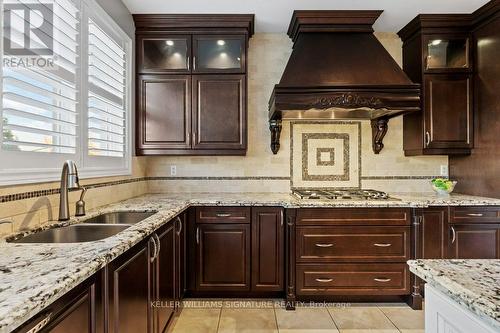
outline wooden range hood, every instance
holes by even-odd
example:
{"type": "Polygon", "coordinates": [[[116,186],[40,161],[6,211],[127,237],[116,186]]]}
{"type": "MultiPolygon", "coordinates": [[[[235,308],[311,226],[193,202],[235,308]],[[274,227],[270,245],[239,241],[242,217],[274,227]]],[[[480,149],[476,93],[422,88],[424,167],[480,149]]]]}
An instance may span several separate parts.
{"type": "Polygon", "coordinates": [[[275,85],[269,103],[269,118],[271,134],[271,149],[274,154],[278,153],[282,120],[314,119],[319,120],[346,119],[368,119],[372,120],[373,142],[373,150],[377,155],[383,147],[382,141],[387,131],[387,123],[390,118],[410,112],[420,111],[420,85],[412,82],[373,34],[373,24],[383,11],[378,10],[356,11],[322,11],[295,10],[287,33],[294,42],[292,53],[279,84],[275,85]]]}

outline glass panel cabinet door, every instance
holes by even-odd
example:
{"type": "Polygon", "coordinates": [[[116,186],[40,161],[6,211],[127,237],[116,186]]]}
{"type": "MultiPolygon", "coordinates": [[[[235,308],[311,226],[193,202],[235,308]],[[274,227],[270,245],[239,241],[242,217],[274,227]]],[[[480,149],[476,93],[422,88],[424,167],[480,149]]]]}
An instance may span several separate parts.
{"type": "Polygon", "coordinates": [[[141,57],[139,61],[141,72],[145,73],[164,72],[189,72],[190,68],[189,62],[190,48],[190,36],[172,36],[171,38],[167,37],[155,38],[157,37],[145,37],[140,39],[140,47],[141,57]]]}
{"type": "Polygon", "coordinates": [[[469,69],[469,53],[468,38],[456,38],[444,39],[431,37],[427,41],[427,51],[426,68],[427,70],[438,69],[469,69]]]}
{"type": "Polygon", "coordinates": [[[217,36],[193,36],[194,48],[194,65],[193,70],[196,72],[228,72],[241,73],[245,71],[245,54],[246,40],[245,36],[217,36]]]}

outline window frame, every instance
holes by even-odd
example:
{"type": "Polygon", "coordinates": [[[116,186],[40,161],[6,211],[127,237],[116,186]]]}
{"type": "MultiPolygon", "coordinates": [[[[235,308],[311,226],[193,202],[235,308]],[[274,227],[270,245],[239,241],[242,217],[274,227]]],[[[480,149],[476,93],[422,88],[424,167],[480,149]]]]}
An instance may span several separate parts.
{"type": "MultiPolygon", "coordinates": [[[[77,111],[78,119],[77,124],[78,128],[75,154],[71,155],[55,153],[20,152],[4,151],[2,147],[3,134],[0,138],[0,186],[56,181],[60,179],[62,161],[68,157],[76,161],[79,171],[79,175],[81,179],[102,177],[127,176],[132,174],[133,136],[133,61],[133,41],[103,8],[94,0],[67,0],[74,3],[79,10],[80,27],[79,46],[79,70],[80,74],[77,80],[80,88],[77,111]],[[88,151],[88,98],[89,92],[88,88],[89,74],[88,60],[89,56],[88,31],[88,21],[91,17],[98,25],[105,24],[103,28],[110,29],[114,37],[118,37],[124,46],[125,58],[125,91],[124,95],[125,127],[124,154],[123,158],[98,156],[89,156],[88,151]],[[20,165],[3,170],[1,160],[8,155],[13,156],[12,154],[19,156],[20,165]],[[47,156],[53,156],[55,161],[44,167],[30,168],[28,166],[35,164],[40,160],[48,160],[47,156]]],[[[0,67],[0,95],[3,99],[3,42],[0,42],[0,59],[2,63],[0,67]]],[[[0,120],[3,115],[3,102],[0,100],[0,120]]],[[[0,30],[0,41],[3,41],[3,25],[0,30]]],[[[0,5],[1,16],[3,14],[3,1],[0,5]]]]}

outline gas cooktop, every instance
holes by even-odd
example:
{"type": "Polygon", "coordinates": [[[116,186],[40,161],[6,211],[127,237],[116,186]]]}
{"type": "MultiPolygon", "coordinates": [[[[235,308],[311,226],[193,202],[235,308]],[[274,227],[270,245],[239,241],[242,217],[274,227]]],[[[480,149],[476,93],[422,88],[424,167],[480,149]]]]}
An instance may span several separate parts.
{"type": "Polygon", "coordinates": [[[325,190],[319,189],[299,190],[295,189],[297,190],[292,190],[293,195],[301,199],[315,199],[338,200],[400,200],[390,197],[387,193],[380,191],[367,189],[367,190],[358,189],[348,190],[325,190]]]}

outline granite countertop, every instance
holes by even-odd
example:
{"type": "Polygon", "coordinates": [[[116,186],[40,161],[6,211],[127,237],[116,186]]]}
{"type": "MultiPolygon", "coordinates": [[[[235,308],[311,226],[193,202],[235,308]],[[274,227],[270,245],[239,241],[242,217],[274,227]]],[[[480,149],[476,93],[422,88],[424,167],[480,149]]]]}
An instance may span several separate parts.
{"type": "Polygon", "coordinates": [[[411,271],[431,285],[450,297],[476,314],[494,327],[500,329],[500,260],[460,259],[441,260],[423,259],[418,260],[410,260],[408,263],[411,271]]]}
{"type": "MultiPolygon", "coordinates": [[[[6,243],[4,238],[0,240],[0,333],[10,332],[96,272],[118,256],[146,237],[165,223],[190,206],[202,205],[243,206],[261,205],[266,206],[282,206],[287,208],[310,207],[418,207],[455,205],[500,205],[500,199],[495,199],[457,195],[446,197],[439,197],[432,193],[414,194],[392,194],[397,200],[371,201],[351,201],[301,200],[287,193],[194,193],[190,194],[166,194],[146,195],[103,207],[89,212],[86,217],[72,219],[66,222],[55,222],[37,230],[76,223],[102,213],[117,211],[154,211],[158,213],[111,237],[94,242],[63,244],[30,244],[6,243]]],[[[30,230],[26,234],[38,231],[30,230]]]]}

